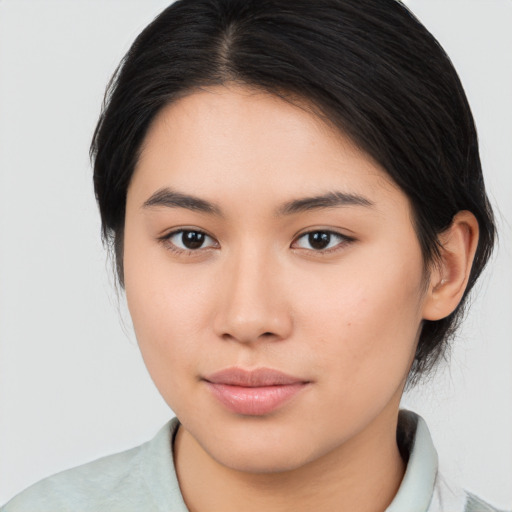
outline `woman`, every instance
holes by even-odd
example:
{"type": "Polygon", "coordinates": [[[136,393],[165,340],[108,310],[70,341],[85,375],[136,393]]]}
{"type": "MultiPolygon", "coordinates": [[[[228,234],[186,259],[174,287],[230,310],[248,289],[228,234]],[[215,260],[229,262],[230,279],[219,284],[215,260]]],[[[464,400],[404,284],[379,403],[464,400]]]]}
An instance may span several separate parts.
{"type": "Polygon", "coordinates": [[[424,423],[416,414],[398,411],[403,388],[428,374],[444,352],[468,294],[491,253],[495,227],[483,184],[473,120],[457,75],[434,39],[400,4],[393,1],[289,1],[184,0],[169,7],[138,37],[112,82],[93,142],[94,182],[106,239],[111,242],[143,357],[156,386],[177,417],[145,446],[66,472],[37,484],[5,506],[5,510],[391,510],[493,510],[481,500],[446,483],[437,473],[436,455],[424,423]]]}

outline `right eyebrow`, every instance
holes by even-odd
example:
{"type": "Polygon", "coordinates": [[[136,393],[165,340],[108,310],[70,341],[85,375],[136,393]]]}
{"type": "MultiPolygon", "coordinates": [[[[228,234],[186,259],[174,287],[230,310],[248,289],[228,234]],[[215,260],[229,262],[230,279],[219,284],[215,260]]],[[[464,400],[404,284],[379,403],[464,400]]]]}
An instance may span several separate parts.
{"type": "Polygon", "coordinates": [[[197,197],[190,195],[177,192],[167,187],[165,187],[152,194],[148,200],[146,200],[142,206],[144,208],[159,207],[178,208],[182,208],[223,217],[223,215],[219,206],[213,203],[197,197]]]}

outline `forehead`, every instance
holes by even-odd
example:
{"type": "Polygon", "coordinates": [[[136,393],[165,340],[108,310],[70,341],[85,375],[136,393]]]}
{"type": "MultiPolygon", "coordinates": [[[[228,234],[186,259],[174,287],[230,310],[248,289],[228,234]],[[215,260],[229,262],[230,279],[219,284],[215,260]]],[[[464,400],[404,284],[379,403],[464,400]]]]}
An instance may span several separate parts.
{"type": "Polygon", "coordinates": [[[144,188],[147,195],[164,186],[181,189],[222,199],[247,191],[269,197],[308,195],[325,192],[334,188],[346,193],[365,195],[402,194],[386,172],[372,158],[362,151],[346,136],[319,118],[306,103],[296,104],[262,91],[236,86],[218,86],[194,92],[172,103],[161,110],[151,125],[143,144],[131,187],[144,188]]]}

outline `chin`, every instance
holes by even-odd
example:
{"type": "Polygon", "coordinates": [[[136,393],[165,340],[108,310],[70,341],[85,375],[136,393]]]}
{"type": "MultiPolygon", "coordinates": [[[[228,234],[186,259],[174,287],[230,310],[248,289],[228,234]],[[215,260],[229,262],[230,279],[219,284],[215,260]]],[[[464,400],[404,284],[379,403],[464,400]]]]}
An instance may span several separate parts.
{"type": "Polygon", "coordinates": [[[255,452],[252,450],[236,450],[232,448],[220,454],[217,450],[209,454],[216,462],[234,471],[255,474],[275,474],[293,471],[305,465],[309,462],[308,457],[306,457],[297,450],[258,450],[255,452]]]}
{"type": "MultiPolygon", "coordinates": [[[[267,474],[289,472],[297,469],[323,455],[320,445],[315,448],[311,441],[311,437],[307,431],[301,431],[295,427],[291,430],[287,428],[265,425],[257,422],[248,428],[223,428],[222,435],[217,436],[212,430],[204,436],[198,435],[196,439],[204,451],[219,464],[234,471],[256,474],[267,474]]],[[[325,452],[330,451],[327,446],[325,452]]]]}

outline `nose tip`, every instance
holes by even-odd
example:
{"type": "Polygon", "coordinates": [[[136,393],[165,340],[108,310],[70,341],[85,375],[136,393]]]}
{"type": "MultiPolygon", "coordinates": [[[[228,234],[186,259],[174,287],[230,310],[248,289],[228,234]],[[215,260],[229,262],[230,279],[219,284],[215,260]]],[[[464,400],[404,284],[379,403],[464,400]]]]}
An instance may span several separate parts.
{"type": "Polygon", "coordinates": [[[225,320],[218,332],[221,337],[226,340],[232,340],[244,343],[252,343],[261,340],[277,340],[285,338],[289,329],[280,319],[275,316],[267,316],[259,315],[253,311],[253,315],[236,315],[230,316],[226,315],[225,320]]]}
{"type": "Polygon", "coordinates": [[[244,343],[251,343],[261,340],[275,341],[283,339],[289,336],[292,328],[292,319],[290,309],[285,297],[282,280],[277,269],[273,269],[270,264],[255,264],[253,257],[252,264],[231,266],[231,270],[223,288],[222,297],[219,302],[215,322],[215,330],[217,335],[226,340],[232,340],[244,343]]]}

